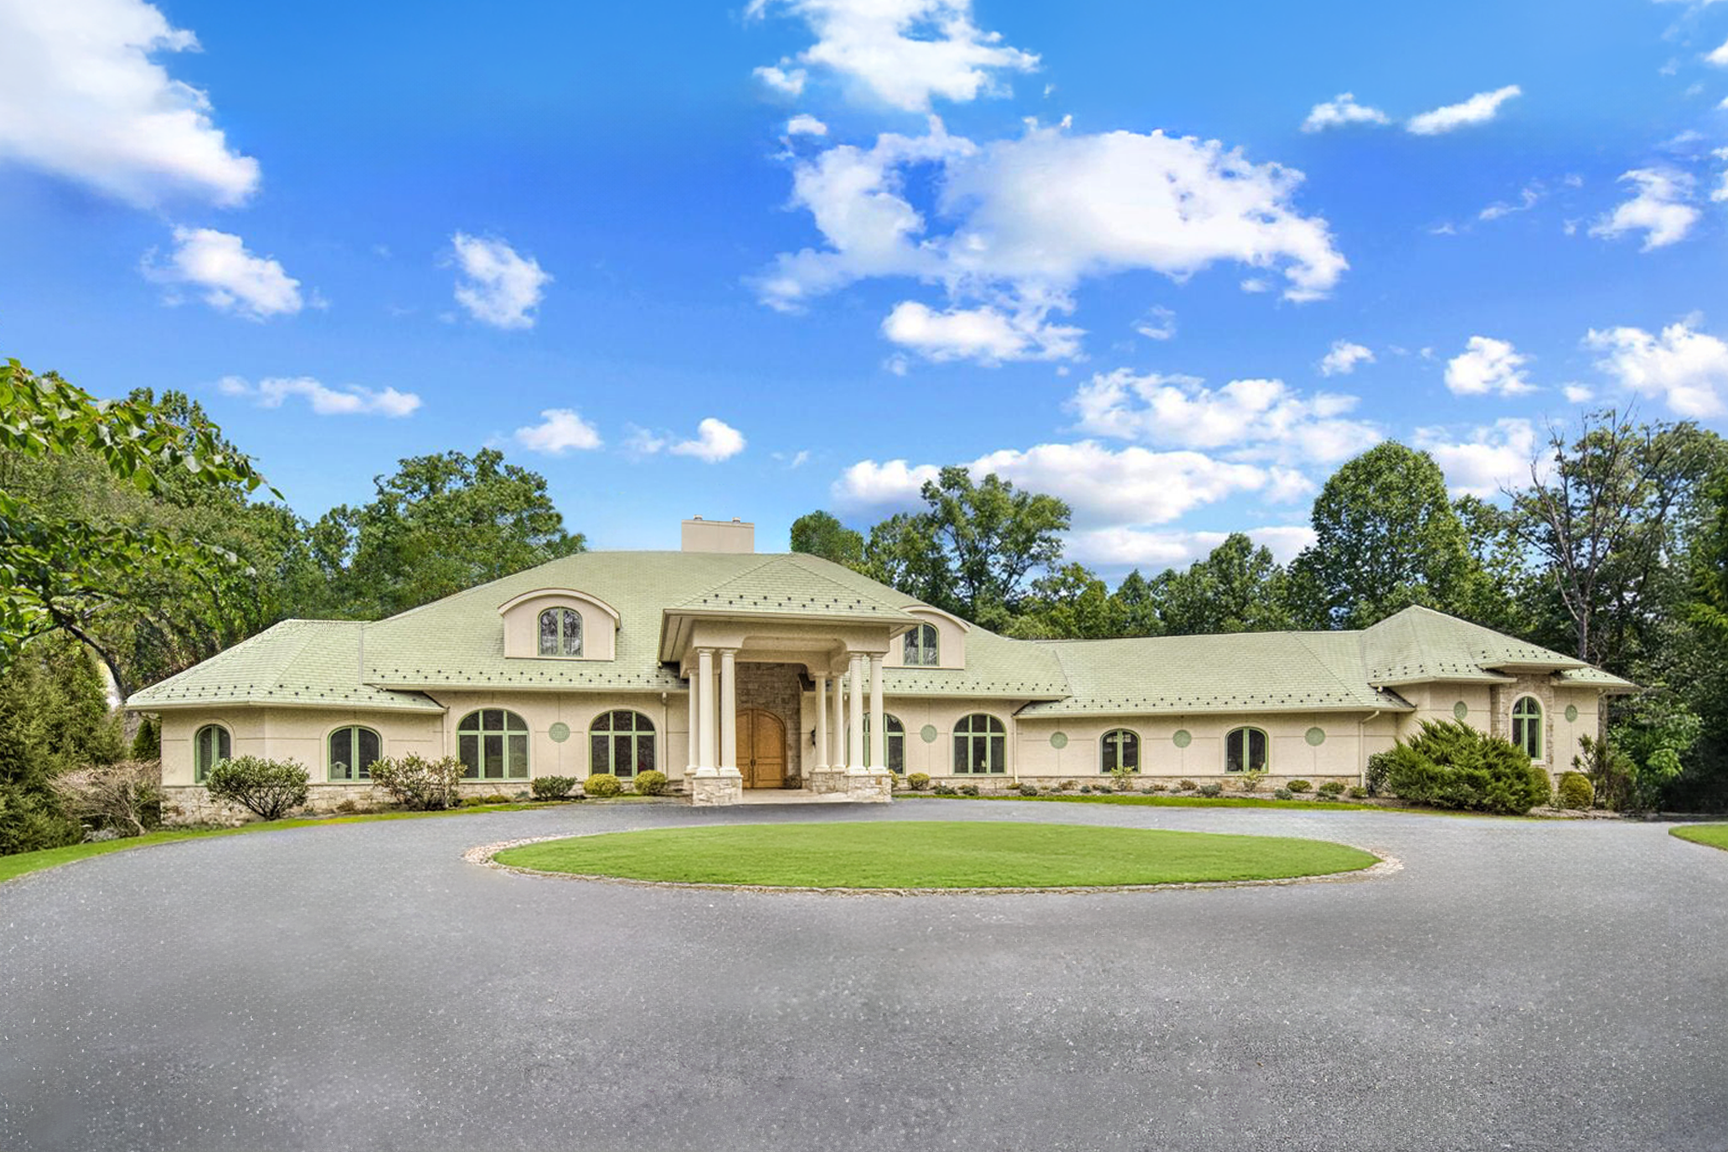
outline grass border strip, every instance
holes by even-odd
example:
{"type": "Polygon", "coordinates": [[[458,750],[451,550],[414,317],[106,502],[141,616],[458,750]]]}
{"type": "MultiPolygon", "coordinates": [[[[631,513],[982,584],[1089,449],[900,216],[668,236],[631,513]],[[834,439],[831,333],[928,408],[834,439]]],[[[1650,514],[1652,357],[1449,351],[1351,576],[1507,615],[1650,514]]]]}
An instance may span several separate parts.
{"type": "Polygon", "coordinates": [[[1134,885],[954,888],[850,888],[731,884],[707,882],[650,880],[595,874],[553,872],[504,864],[494,859],[498,853],[530,844],[633,831],[641,829],[613,829],[603,832],[531,837],[472,847],[461,854],[468,863],[526,877],[593,882],[649,888],[859,897],[1070,895],[1246,888],[1321,883],[1345,883],[1385,878],[1403,870],[1403,861],[1383,851],[1352,844],[1345,845],[1376,856],[1378,862],[1365,868],[1311,876],[1228,881],[1197,881],[1134,885]]]}

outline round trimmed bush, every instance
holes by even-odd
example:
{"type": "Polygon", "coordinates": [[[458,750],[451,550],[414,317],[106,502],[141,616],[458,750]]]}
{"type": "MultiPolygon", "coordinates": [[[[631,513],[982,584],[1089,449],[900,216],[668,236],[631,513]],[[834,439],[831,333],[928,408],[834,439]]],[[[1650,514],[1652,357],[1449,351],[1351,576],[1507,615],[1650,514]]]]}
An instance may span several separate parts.
{"type": "Polygon", "coordinates": [[[1018,791],[1023,796],[1033,796],[1037,795],[1039,790],[1036,785],[1028,783],[1023,783],[1019,785],[1018,791]]]}
{"type": "Polygon", "coordinates": [[[1209,783],[1199,786],[1196,790],[1200,796],[1211,798],[1216,798],[1220,796],[1223,790],[1221,785],[1216,783],[1209,783]]]}
{"type": "Polygon", "coordinates": [[[617,797],[623,790],[622,784],[615,775],[608,773],[595,773],[584,779],[583,786],[585,795],[597,798],[617,797]]]}
{"type": "Polygon", "coordinates": [[[1273,794],[1276,799],[1288,801],[1294,799],[1295,795],[1290,789],[1283,787],[1279,787],[1275,789],[1273,794]]]}
{"type": "Polygon", "coordinates": [[[1359,785],[1350,787],[1347,795],[1354,800],[1361,800],[1366,799],[1369,795],[1368,790],[1364,787],[1359,785]]]}
{"type": "Polygon", "coordinates": [[[922,791],[929,789],[931,777],[927,773],[916,772],[906,776],[906,783],[911,790],[922,791]]]}
{"type": "Polygon", "coordinates": [[[578,782],[574,777],[546,776],[533,779],[530,786],[533,797],[538,800],[564,800],[574,790],[578,782]]]}
{"type": "Polygon", "coordinates": [[[1286,787],[1291,791],[1295,793],[1301,793],[1309,791],[1314,787],[1310,782],[1304,779],[1293,779],[1287,783],[1286,787]]]}
{"type": "Polygon", "coordinates": [[[667,786],[667,778],[665,774],[657,770],[648,770],[638,774],[634,783],[634,789],[637,794],[645,796],[658,796],[665,793],[667,786]]]}
{"type": "Polygon", "coordinates": [[[1557,788],[1557,806],[1565,809],[1578,810],[1586,810],[1592,807],[1594,802],[1594,788],[1588,777],[1582,773],[1574,771],[1562,772],[1557,788]]]}
{"type": "Polygon", "coordinates": [[[1328,799],[1336,799],[1344,794],[1345,788],[1343,783],[1336,781],[1329,781],[1319,786],[1317,790],[1320,795],[1328,799]]]}

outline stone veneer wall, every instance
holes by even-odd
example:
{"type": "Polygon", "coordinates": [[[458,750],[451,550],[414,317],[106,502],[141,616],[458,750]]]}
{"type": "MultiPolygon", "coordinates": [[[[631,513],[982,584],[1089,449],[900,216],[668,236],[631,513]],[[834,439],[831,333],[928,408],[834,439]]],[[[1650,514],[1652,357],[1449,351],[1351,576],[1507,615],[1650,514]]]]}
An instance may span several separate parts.
{"type": "Polygon", "coordinates": [[[754,707],[770,712],[784,723],[786,735],[786,770],[788,787],[797,787],[803,776],[802,755],[804,746],[801,716],[802,689],[799,669],[796,665],[741,662],[737,666],[737,706],[739,713],[754,707]]]}
{"type": "MultiPolygon", "coordinates": [[[[249,811],[237,805],[212,799],[203,785],[164,787],[163,825],[209,824],[237,825],[256,819],[249,811]]],[[[308,802],[300,812],[327,813],[334,811],[345,801],[352,801],[357,808],[384,807],[395,803],[389,795],[367,783],[314,783],[309,786],[308,802]]],[[[529,790],[529,780],[487,780],[459,785],[458,792],[462,797],[504,795],[513,798],[529,790]]]]}

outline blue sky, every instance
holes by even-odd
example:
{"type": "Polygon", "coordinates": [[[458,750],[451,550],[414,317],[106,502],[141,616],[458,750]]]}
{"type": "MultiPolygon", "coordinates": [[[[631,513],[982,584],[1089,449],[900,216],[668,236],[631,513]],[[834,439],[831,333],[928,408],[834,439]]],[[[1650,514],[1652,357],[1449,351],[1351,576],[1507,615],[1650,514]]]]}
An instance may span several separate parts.
{"type": "Polygon", "coordinates": [[[1076,510],[1070,553],[1111,576],[1183,562],[1243,528],[1287,556],[1302,544],[1314,489],[1341,460],[1386,436],[1431,449],[1457,491],[1489,491],[1522,473],[1546,429],[1605,403],[1722,428],[1728,409],[1728,310],[1722,294],[1728,134],[1728,2],[1315,4],[1228,6],[927,0],[769,0],[755,5],[155,4],[132,0],[0,1],[0,351],[106,394],[178,387],[199,399],[305,516],[359,500],[404,455],[493,444],[546,475],[570,525],[598,547],[676,547],[676,521],[689,514],[756,519],[761,547],[781,547],[792,518],[820,506],[861,527],[914,500],[917,482],[939,464],[964,463],[1064,497],[1076,510]]]}

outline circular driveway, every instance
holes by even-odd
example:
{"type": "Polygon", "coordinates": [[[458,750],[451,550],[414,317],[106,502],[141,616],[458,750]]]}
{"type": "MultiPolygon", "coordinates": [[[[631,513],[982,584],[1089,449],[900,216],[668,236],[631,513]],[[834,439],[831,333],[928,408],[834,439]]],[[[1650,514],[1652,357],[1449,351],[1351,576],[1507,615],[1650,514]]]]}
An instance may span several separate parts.
{"type": "Polygon", "coordinates": [[[0,1149],[34,1149],[973,1149],[1712,1149],[1728,1149],[1728,855],[1668,837],[1665,825],[1585,821],[1547,823],[1370,813],[912,801],[883,808],[594,806],[323,827],[202,840],[109,855],[0,886],[0,1149]],[[656,888],[526,877],[464,863],[465,848],[514,838],[675,824],[925,818],[1029,820],[1307,836],[1343,841],[1400,858],[1402,871],[1364,882],[1088,895],[834,896],[656,888]]]}

